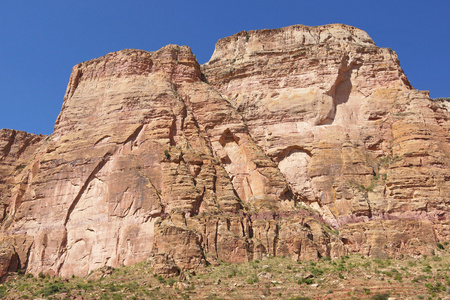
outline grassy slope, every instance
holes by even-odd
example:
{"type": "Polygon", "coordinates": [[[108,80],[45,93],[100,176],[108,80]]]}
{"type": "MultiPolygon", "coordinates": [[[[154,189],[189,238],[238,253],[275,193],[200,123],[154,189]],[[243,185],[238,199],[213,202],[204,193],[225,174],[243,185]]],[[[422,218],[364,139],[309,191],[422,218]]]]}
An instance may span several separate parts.
{"type": "Polygon", "coordinates": [[[11,274],[6,283],[0,286],[0,298],[5,299],[33,299],[37,298],[56,299],[263,299],[388,299],[387,294],[397,299],[436,299],[449,297],[450,275],[450,253],[445,249],[436,248],[435,256],[415,258],[407,257],[401,260],[365,258],[358,255],[353,255],[335,260],[328,260],[295,262],[285,258],[269,258],[242,264],[231,264],[223,263],[217,266],[210,266],[191,274],[185,273],[187,278],[182,281],[177,278],[166,279],[154,275],[147,262],[113,270],[111,274],[101,279],[78,278],[64,279],[46,277],[42,275],[36,278],[28,274],[11,274]]]}

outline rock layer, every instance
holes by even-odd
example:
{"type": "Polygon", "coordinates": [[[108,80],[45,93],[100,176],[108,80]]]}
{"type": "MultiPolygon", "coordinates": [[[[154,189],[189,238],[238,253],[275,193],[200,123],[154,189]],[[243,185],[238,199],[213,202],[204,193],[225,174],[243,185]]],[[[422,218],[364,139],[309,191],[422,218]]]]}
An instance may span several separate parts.
{"type": "Polygon", "coordinates": [[[273,30],[242,32],[219,41],[210,62],[200,67],[188,46],[169,45],[155,52],[124,50],[74,66],[61,112],[56,121],[54,133],[49,138],[2,129],[0,166],[2,217],[1,240],[8,253],[3,260],[13,264],[17,254],[17,266],[35,274],[41,272],[59,276],[84,275],[103,266],[120,266],[151,259],[156,273],[170,275],[219,261],[242,262],[268,255],[288,256],[296,260],[341,256],[350,251],[368,255],[394,255],[406,253],[429,253],[437,241],[448,240],[449,144],[448,111],[431,100],[426,93],[414,90],[407,80],[393,51],[377,47],[365,32],[343,24],[314,27],[296,26],[273,30]]]}
{"type": "MultiPolygon", "coordinates": [[[[354,230],[345,224],[365,222],[364,234],[374,236],[383,222],[388,228],[384,231],[410,231],[404,222],[384,222],[378,220],[390,219],[411,220],[418,226],[436,238],[446,234],[447,207],[450,184],[448,175],[450,155],[448,110],[430,99],[427,93],[414,90],[400,67],[397,55],[390,49],[378,48],[365,32],[352,27],[337,24],[317,27],[295,26],[275,30],[243,32],[219,41],[211,59],[202,69],[211,85],[228,98],[242,115],[253,138],[276,163],[289,183],[295,198],[317,210],[329,223],[345,232],[354,230]]],[[[387,252],[404,252],[399,249],[413,243],[414,236],[388,243],[361,241],[357,234],[348,236],[344,239],[355,250],[370,254],[368,249],[389,246],[387,252]]],[[[424,232],[419,238],[429,239],[424,232]]]]}

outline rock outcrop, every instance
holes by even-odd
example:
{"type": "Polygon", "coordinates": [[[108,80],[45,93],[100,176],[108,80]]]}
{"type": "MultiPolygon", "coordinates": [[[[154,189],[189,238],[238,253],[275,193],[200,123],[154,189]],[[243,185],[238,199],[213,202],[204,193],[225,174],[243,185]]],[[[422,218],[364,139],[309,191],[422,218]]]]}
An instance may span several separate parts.
{"type": "Polygon", "coordinates": [[[330,25],[317,27],[295,26],[274,30],[245,32],[220,40],[210,61],[202,68],[210,84],[230,100],[245,120],[253,138],[278,165],[293,191],[294,197],[320,212],[326,221],[341,230],[342,237],[352,250],[368,254],[381,248],[392,254],[419,244],[406,222],[384,222],[391,219],[410,220],[424,232],[419,237],[434,239],[439,239],[446,235],[449,194],[449,132],[448,111],[430,99],[427,93],[412,89],[401,68],[396,54],[390,49],[378,48],[364,31],[344,25],[330,25]],[[388,238],[382,242],[373,238],[381,231],[388,238]],[[403,231],[402,238],[393,238],[388,232],[403,231]],[[365,230],[354,230],[364,222],[365,230]]]}
{"type": "Polygon", "coordinates": [[[429,98],[428,94],[413,89],[401,69],[396,54],[390,49],[378,48],[365,32],[346,25],[328,25],[319,27],[293,26],[279,29],[242,32],[219,41],[210,61],[201,67],[187,46],[169,45],[155,52],[123,50],[78,65],[73,68],[61,112],[56,121],[54,133],[47,137],[7,130],[1,132],[0,183],[2,215],[1,242],[10,254],[0,257],[12,265],[16,254],[18,267],[35,274],[41,272],[59,276],[84,275],[100,267],[127,265],[151,258],[155,272],[169,276],[218,261],[242,262],[268,255],[291,257],[296,260],[342,256],[350,251],[375,256],[429,253],[438,241],[448,240],[449,162],[449,114],[447,109],[429,98]]]}

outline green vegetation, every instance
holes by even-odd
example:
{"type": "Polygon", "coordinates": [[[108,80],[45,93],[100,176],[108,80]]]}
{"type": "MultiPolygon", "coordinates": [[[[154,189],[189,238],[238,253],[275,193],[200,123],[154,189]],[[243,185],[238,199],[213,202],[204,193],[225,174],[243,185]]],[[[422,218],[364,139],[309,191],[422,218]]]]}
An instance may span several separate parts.
{"type": "Polygon", "coordinates": [[[443,97],[440,97],[432,99],[435,101],[442,102],[450,102],[450,98],[443,97]]]}
{"type": "Polygon", "coordinates": [[[22,170],[27,166],[23,164],[18,165],[15,169],[18,170],[16,171],[22,170]]]}
{"type": "Polygon", "coordinates": [[[165,149],[167,150],[164,150],[164,155],[167,160],[170,160],[171,156],[170,155],[169,150],[165,149]]]}
{"type": "Polygon", "coordinates": [[[378,163],[377,163],[379,167],[388,167],[392,164],[400,160],[402,158],[400,157],[396,155],[397,156],[386,156],[380,157],[378,163]]]}
{"type": "Polygon", "coordinates": [[[298,284],[304,284],[302,283],[308,284],[308,285],[313,283],[313,279],[311,278],[305,278],[298,280],[298,284]]]}
{"type": "Polygon", "coordinates": [[[247,278],[246,282],[249,284],[253,284],[259,282],[259,278],[255,275],[257,274],[254,274],[252,275],[248,278],[247,278]]]}
{"type": "Polygon", "coordinates": [[[54,278],[42,273],[35,277],[22,271],[13,274],[4,284],[0,284],[0,299],[34,299],[38,298],[51,299],[208,299],[247,299],[254,298],[277,299],[313,299],[319,294],[331,299],[385,299],[392,297],[399,299],[409,298],[414,299],[433,299],[444,298],[450,287],[450,253],[445,249],[448,244],[442,243],[443,249],[437,246],[439,250],[435,256],[410,257],[405,256],[401,259],[381,259],[366,257],[359,255],[348,255],[335,259],[325,258],[315,261],[294,261],[288,258],[276,257],[266,257],[246,263],[234,264],[221,262],[217,265],[200,268],[193,272],[185,271],[181,277],[166,278],[155,273],[147,262],[115,269],[112,274],[100,279],[74,277],[66,279],[54,278]]]}
{"type": "Polygon", "coordinates": [[[43,288],[37,292],[39,293],[37,294],[41,294],[45,297],[58,293],[66,292],[68,291],[67,289],[62,282],[54,281],[56,282],[53,282],[45,283],[43,288]]]}
{"type": "Polygon", "coordinates": [[[377,173],[373,176],[371,181],[369,185],[365,185],[354,181],[349,181],[349,185],[354,187],[361,192],[365,193],[369,192],[373,192],[376,186],[384,186],[387,180],[387,176],[386,170],[393,164],[401,160],[404,157],[388,155],[390,156],[384,156],[379,158],[377,164],[377,173]]]}
{"type": "Polygon", "coordinates": [[[0,288],[0,297],[2,298],[6,296],[7,294],[7,290],[6,286],[1,285],[0,288]]]}
{"type": "Polygon", "coordinates": [[[373,295],[371,299],[376,300],[387,300],[389,298],[390,294],[389,293],[385,293],[383,294],[377,294],[373,295]]]}

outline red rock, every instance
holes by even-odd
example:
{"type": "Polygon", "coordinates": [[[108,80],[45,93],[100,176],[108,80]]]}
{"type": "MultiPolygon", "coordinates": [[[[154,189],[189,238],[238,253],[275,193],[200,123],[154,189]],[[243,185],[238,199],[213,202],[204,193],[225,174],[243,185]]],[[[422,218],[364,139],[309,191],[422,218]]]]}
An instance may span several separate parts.
{"type": "Polygon", "coordinates": [[[17,270],[19,265],[18,257],[16,252],[14,248],[11,244],[3,243],[1,244],[0,245],[0,278],[2,277],[9,272],[13,272],[17,270]]]}
{"type": "Polygon", "coordinates": [[[432,101],[427,94],[413,89],[404,75],[395,52],[377,47],[366,33],[353,27],[337,24],[317,27],[293,26],[279,29],[243,32],[219,41],[210,62],[200,67],[189,47],[170,45],[155,52],[124,50],[74,66],[61,112],[56,121],[54,134],[46,137],[8,130],[1,130],[0,141],[1,240],[13,246],[23,268],[34,274],[41,272],[66,277],[73,275],[83,276],[104,266],[116,267],[150,259],[156,273],[172,276],[218,261],[243,262],[269,255],[288,256],[295,260],[316,259],[325,256],[337,257],[352,252],[375,256],[429,253],[438,241],[448,240],[449,162],[449,116],[447,108],[432,101]]]}

